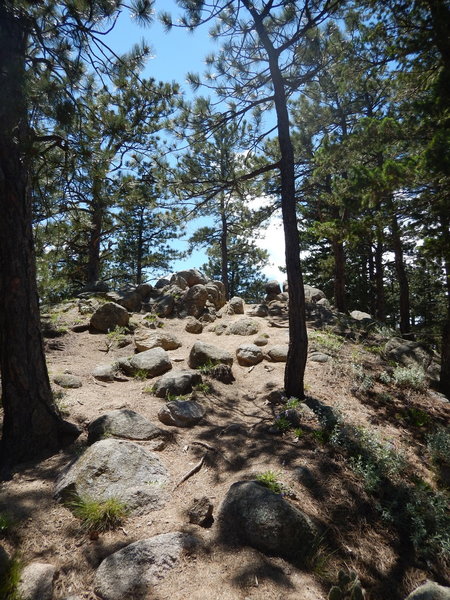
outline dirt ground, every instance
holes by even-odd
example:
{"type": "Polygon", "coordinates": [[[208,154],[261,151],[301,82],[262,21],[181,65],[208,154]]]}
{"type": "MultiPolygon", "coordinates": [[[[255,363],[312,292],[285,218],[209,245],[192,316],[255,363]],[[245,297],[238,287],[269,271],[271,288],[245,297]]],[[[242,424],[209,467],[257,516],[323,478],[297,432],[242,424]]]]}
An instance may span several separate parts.
{"type": "MultiPolygon", "coordinates": [[[[18,552],[23,565],[33,561],[48,562],[56,566],[55,599],[74,594],[94,600],[93,581],[95,570],[105,556],[132,542],[166,532],[181,531],[192,532],[203,541],[195,555],[185,557],[153,590],[150,598],[178,600],[259,600],[325,600],[340,567],[353,568],[359,575],[371,600],[398,600],[427,578],[437,579],[433,566],[417,563],[399,534],[381,519],[359,479],[336,449],[320,441],[321,424],[315,415],[307,413],[301,426],[305,434],[298,438],[291,430],[279,436],[270,429],[280,408],[275,401],[283,386],[284,363],[262,362],[250,369],[233,363],[234,384],[227,385],[204,376],[212,391],[196,395],[207,410],[206,418],[192,429],[169,428],[159,423],[157,413],[164,402],[149,392],[153,381],[128,378],[108,383],[95,380],[91,373],[97,364],[109,363],[134,353],[133,341],[121,349],[115,342],[107,352],[109,338],[104,334],[74,333],[69,327],[90,317],[80,316],[74,305],[57,312],[58,325],[69,329],[60,339],[47,341],[50,378],[65,372],[81,377],[82,388],[64,390],[58,403],[66,418],[82,427],[83,433],[74,445],[42,463],[20,467],[11,481],[0,484],[0,508],[12,517],[14,525],[0,542],[10,553],[18,552]],[[174,434],[173,441],[158,454],[170,474],[170,499],[162,509],[143,516],[128,516],[121,527],[91,540],[67,507],[53,500],[54,484],[62,468],[86,447],[87,423],[108,411],[128,407],[174,434]],[[251,479],[270,469],[289,491],[289,500],[314,520],[323,535],[311,568],[305,571],[279,558],[269,557],[251,548],[226,547],[218,538],[216,521],[207,529],[189,523],[187,512],[194,499],[207,496],[213,504],[215,517],[228,488],[238,480],[251,479]],[[173,490],[174,486],[205,455],[203,468],[173,490]]],[[[355,387],[354,364],[358,364],[372,380],[385,367],[380,356],[360,344],[343,340],[325,347],[312,334],[310,345],[332,355],[327,363],[307,361],[306,394],[340,411],[343,421],[369,429],[407,456],[409,467],[432,486],[436,481],[426,450],[424,427],[412,426],[399,416],[409,406],[420,406],[435,423],[448,423],[450,405],[431,392],[391,393],[389,402],[382,402],[382,384],[376,382],[368,395],[355,387]]],[[[190,349],[197,340],[212,343],[235,354],[238,345],[253,341],[257,336],[216,335],[209,324],[200,335],[186,333],[183,319],[165,319],[161,331],[176,334],[183,346],[169,353],[175,370],[187,366],[190,349]]],[[[288,342],[288,331],[282,318],[273,327],[268,318],[253,317],[260,323],[260,332],[269,335],[268,347],[288,342]]],[[[241,314],[221,318],[226,323],[241,318],[241,314]]],[[[133,321],[143,324],[143,315],[133,315],[133,321]]]]}

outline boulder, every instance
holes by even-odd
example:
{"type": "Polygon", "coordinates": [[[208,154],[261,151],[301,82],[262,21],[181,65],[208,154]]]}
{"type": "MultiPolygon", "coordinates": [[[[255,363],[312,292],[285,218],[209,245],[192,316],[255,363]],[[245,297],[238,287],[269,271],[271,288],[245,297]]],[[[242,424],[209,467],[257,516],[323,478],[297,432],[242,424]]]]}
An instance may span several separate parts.
{"type": "Polygon", "coordinates": [[[90,326],[95,330],[106,333],[106,332],[114,330],[117,326],[122,327],[126,327],[129,322],[129,315],[127,310],[122,306],[113,302],[108,302],[99,307],[92,315],[90,321],[90,326]]]}
{"type": "Polygon", "coordinates": [[[254,341],[254,344],[261,347],[261,346],[265,346],[267,345],[269,341],[269,337],[268,334],[261,334],[261,335],[257,337],[254,341]]]}
{"type": "Polygon", "coordinates": [[[233,357],[229,352],[213,345],[202,342],[196,342],[191,349],[189,357],[189,366],[194,369],[209,363],[210,364],[215,364],[222,363],[231,366],[233,362],[233,357]]]}
{"type": "Polygon", "coordinates": [[[208,278],[196,269],[189,269],[187,270],[183,270],[176,273],[177,276],[182,277],[186,281],[188,286],[191,287],[195,285],[200,284],[204,285],[208,282],[208,278]]]}
{"type": "Polygon", "coordinates": [[[200,284],[196,284],[190,287],[183,299],[183,306],[189,316],[199,317],[202,314],[208,299],[208,292],[205,285],[200,284]]]}
{"type": "Polygon", "coordinates": [[[117,299],[117,303],[127,309],[127,311],[134,312],[140,312],[142,305],[142,299],[141,295],[134,291],[127,293],[118,300],[117,299]]]}
{"type": "Polygon", "coordinates": [[[166,278],[160,278],[155,284],[155,289],[160,290],[165,287],[169,285],[170,285],[170,280],[166,278]]]}
{"type": "Polygon", "coordinates": [[[268,360],[275,362],[287,362],[287,356],[289,348],[288,344],[282,344],[280,345],[276,345],[270,348],[266,353],[268,360]]]}
{"type": "Polygon", "coordinates": [[[356,310],[352,310],[354,311],[350,312],[350,317],[356,320],[364,323],[365,322],[371,322],[373,321],[373,317],[368,313],[362,311],[356,310]]]}
{"type": "Polygon", "coordinates": [[[195,524],[205,527],[207,527],[211,525],[213,521],[213,505],[208,497],[204,496],[198,499],[195,497],[188,511],[189,522],[195,524]]]}
{"type": "Polygon", "coordinates": [[[317,288],[304,284],[305,301],[311,303],[316,303],[320,300],[326,297],[325,293],[321,290],[317,288]]]}
{"type": "Polygon", "coordinates": [[[177,286],[179,289],[183,291],[187,289],[188,285],[186,279],[176,272],[175,274],[173,274],[170,280],[170,285],[173,286],[177,286]]]}
{"type": "Polygon", "coordinates": [[[193,316],[187,318],[185,327],[185,331],[191,333],[195,334],[199,334],[202,333],[203,329],[203,324],[193,316]]]}
{"type": "Polygon", "coordinates": [[[230,535],[236,537],[242,543],[253,547],[265,553],[298,560],[305,559],[313,550],[316,537],[316,529],[308,517],[285,500],[281,494],[277,494],[255,481],[240,481],[232,485],[228,491],[220,510],[219,518],[220,530],[223,538],[228,540],[230,535]]]}
{"type": "Polygon", "coordinates": [[[137,541],[112,554],[103,560],[95,575],[94,592],[104,600],[142,600],[153,596],[150,589],[162,580],[166,574],[186,552],[193,552],[198,542],[193,536],[179,532],[158,535],[154,537],[137,541]]]}
{"type": "Polygon", "coordinates": [[[258,304],[260,305],[255,305],[253,309],[247,313],[250,314],[248,315],[259,317],[267,317],[269,314],[269,310],[267,305],[265,304],[258,304]]]}
{"type": "Polygon", "coordinates": [[[214,307],[217,310],[221,309],[226,303],[225,288],[224,284],[220,281],[210,281],[205,285],[208,295],[208,300],[214,307]]]}
{"type": "Polygon", "coordinates": [[[179,339],[175,335],[165,332],[159,332],[151,333],[145,332],[140,332],[135,335],[135,341],[136,351],[139,353],[158,347],[162,348],[167,351],[177,349],[182,345],[179,339]]]}
{"type": "Polygon", "coordinates": [[[260,330],[260,326],[259,322],[253,319],[249,318],[242,318],[230,324],[225,333],[228,335],[230,334],[237,335],[246,336],[250,336],[256,334],[260,330]]]}
{"type": "Polygon", "coordinates": [[[28,565],[22,571],[18,585],[18,593],[21,600],[52,600],[53,596],[53,581],[56,573],[56,569],[52,564],[34,562],[28,565]]]}
{"type": "Polygon", "coordinates": [[[153,290],[154,289],[152,285],[147,283],[142,283],[136,287],[135,292],[137,294],[140,296],[142,302],[146,302],[150,297],[153,290]]]}
{"type": "Polygon", "coordinates": [[[90,283],[86,285],[77,292],[77,295],[85,293],[93,293],[91,294],[100,293],[107,293],[109,290],[109,286],[106,282],[102,281],[96,281],[90,283]]]}
{"type": "Polygon", "coordinates": [[[129,359],[129,364],[132,374],[136,373],[138,371],[145,372],[147,378],[151,378],[163,374],[173,368],[166,350],[159,347],[156,347],[138,354],[129,359]]]}
{"type": "Polygon", "coordinates": [[[202,382],[202,376],[198,371],[185,369],[187,370],[174,371],[166,374],[157,381],[152,392],[158,397],[164,398],[170,395],[183,395],[192,392],[194,386],[202,382]]]}
{"type": "Polygon", "coordinates": [[[113,497],[125,503],[128,509],[136,513],[140,514],[161,508],[166,500],[163,485],[168,481],[168,473],[158,457],[137,444],[132,442],[113,439],[104,439],[93,444],[74,462],[70,464],[57,480],[54,496],[58,499],[70,499],[75,496],[103,501],[113,497]]]}
{"type": "Polygon", "coordinates": [[[117,371],[116,365],[106,364],[100,364],[95,367],[92,373],[94,378],[101,381],[110,382],[114,381],[115,376],[117,371]]]}
{"type": "Polygon", "coordinates": [[[175,305],[175,300],[172,294],[163,294],[155,300],[152,306],[155,314],[160,317],[168,317],[173,313],[175,305]]]}
{"type": "Polygon", "coordinates": [[[120,409],[111,411],[93,420],[88,426],[88,444],[92,444],[105,437],[105,436],[133,440],[150,440],[165,437],[166,433],[161,429],[154,425],[141,415],[129,409],[120,409]]]}
{"type": "Polygon", "coordinates": [[[450,600],[450,587],[444,587],[432,581],[428,581],[409,594],[406,600],[450,600]]]}
{"type": "Polygon", "coordinates": [[[162,407],[158,413],[159,420],[166,425],[181,427],[192,427],[198,423],[204,416],[206,412],[202,406],[194,400],[190,401],[174,400],[162,407]]]}
{"type": "Polygon", "coordinates": [[[243,344],[236,349],[236,354],[238,363],[242,366],[251,366],[257,364],[263,360],[263,353],[257,345],[253,344],[243,344]]]}
{"type": "Polygon", "coordinates": [[[70,389],[74,389],[82,387],[82,382],[80,378],[72,374],[68,374],[64,373],[66,374],[61,374],[57,375],[53,378],[53,382],[60,386],[64,388],[70,389]]]}
{"type": "Polygon", "coordinates": [[[244,314],[244,300],[241,298],[236,296],[232,298],[231,298],[229,302],[229,311],[227,311],[231,314],[244,314]]]}
{"type": "Polygon", "coordinates": [[[267,296],[275,296],[279,294],[281,294],[281,288],[279,282],[275,280],[269,280],[265,285],[265,291],[267,296]]]}
{"type": "Polygon", "coordinates": [[[427,369],[433,359],[419,343],[396,337],[392,337],[385,345],[384,350],[387,359],[398,363],[404,366],[413,366],[418,365],[427,369]]]}
{"type": "Polygon", "coordinates": [[[310,361],[322,363],[328,362],[330,360],[330,356],[326,354],[319,352],[314,351],[307,357],[310,361]]]}

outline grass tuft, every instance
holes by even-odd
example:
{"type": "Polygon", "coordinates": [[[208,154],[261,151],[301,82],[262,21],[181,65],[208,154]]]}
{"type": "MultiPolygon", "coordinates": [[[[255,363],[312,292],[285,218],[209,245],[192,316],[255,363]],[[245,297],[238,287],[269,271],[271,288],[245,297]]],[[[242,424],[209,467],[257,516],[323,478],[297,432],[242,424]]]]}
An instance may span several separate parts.
{"type": "Polygon", "coordinates": [[[67,504],[76,517],[81,520],[83,528],[89,532],[102,532],[116,528],[122,523],[128,512],[126,505],[114,497],[103,501],[98,501],[87,498],[76,498],[67,504]]]}

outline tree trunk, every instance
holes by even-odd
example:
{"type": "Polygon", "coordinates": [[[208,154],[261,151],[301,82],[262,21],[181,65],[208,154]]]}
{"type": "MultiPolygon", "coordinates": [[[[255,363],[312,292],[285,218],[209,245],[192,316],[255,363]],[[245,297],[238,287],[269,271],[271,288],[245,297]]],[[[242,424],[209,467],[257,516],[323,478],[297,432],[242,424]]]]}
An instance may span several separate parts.
{"type": "Polygon", "coordinates": [[[347,311],[346,302],[346,292],[345,269],[345,254],[343,242],[334,238],[332,241],[332,245],[334,260],[334,299],[337,310],[344,313],[347,311]]]}
{"type": "Polygon", "coordinates": [[[392,212],[391,219],[391,232],[395,263],[396,272],[399,286],[399,298],[400,320],[400,330],[403,336],[407,336],[410,332],[410,310],[409,285],[404,262],[402,242],[400,235],[400,229],[394,207],[390,206],[392,212]]]}
{"type": "Polygon", "coordinates": [[[135,282],[137,286],[141,285],[142,281],[143,260],[144,248],[143,249],[144,242],[143,238],[144,230],[144,209],[140,209],[139,215],[138,234],[137,248],[136,265],[136,280],[135,282]]]}
{"type": "Polygon", "coordinates": [[[386,318],[386,307],[384,286],[383,267],[383,254],[384,250],[382,238],[382,233],[379,229],[377,232],[377,240],[375,248],[375,280],[376,302],[375,316],[379,321],[384,322],[386,318]]]}
{"type": "Polygon", "coordinates": [[[2,379],[2,397],[4,412],[3,431],[0,449],[0,468],[3,476],[10,474],[12,467],[21,462],[53,454],[80,434],[78,429],[60,418],[54,405],[44,355],[41,333],[33,247],[31,201],[27,163],[24,150],[28,148],[29,136],[25,95],[25,63],[26,35],[24,25],[19,16],[13,16],[3,4],[0,8],[0,81],[2,92],[0,107],[0,351],[0,367],[2,379]]]}
{"type": "Polygon", "coordinates": [[[95,182],[94,181],[93,192],[93,204],[91,226],[89,234],[88,247],[88,262],[86,266],[86,284],[92,284],[99,280],[100,272],[100,246],[103,224],[103,212],[99,195],[100,193],[95,182]]]}
{"type": "Polygon", "coordinates": [[[440,219],[442,228],[443,239],[444,257],[446,284],[447,308],[447,313],[442,332],[441,353],[440,390],[450,399],[450,220],[449,215],[446,213],[440,215],[440,219]]]}
{"type": "Polygon", "coordinates": [[[278,62],[278,55],[271,42],[261,18],[249,0],[243,0],[243,4],[254,18],[255,28],[268,56],[270,73],[274,92],[274,100],[277,118],[278,140],[281,155],[280,166],[281,192],[281,203],[285,242],[286,270],[289,294],[289,349],[285,371],[284,384],[285,392],[288,397],[304,398],[304,374],[306,366],[308,341],[307,336],[304,288],[300,259],[300,248],[296,209],[294,159],[294,154],[291,138],[286,94],[283,78],[278,62]]]}
{"type": "Polygon", "coordinates": [[[226,215],[226,209],[224,201],[224,195],[222,192],[220,199],[221,230],[220,242],[221,256],[221,279],[225,289],[225,296],[226,300],[230,300],[230,292],[228,266],[229,259],[228,254],[228,225],[226,215]]]}

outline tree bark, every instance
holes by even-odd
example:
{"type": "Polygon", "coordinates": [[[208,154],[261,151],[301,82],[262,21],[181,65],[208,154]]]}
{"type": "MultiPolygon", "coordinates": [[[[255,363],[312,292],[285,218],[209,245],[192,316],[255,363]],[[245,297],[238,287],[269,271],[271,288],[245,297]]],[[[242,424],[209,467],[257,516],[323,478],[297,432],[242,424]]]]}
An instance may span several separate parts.
{"type": "Polygon", "coordinates": [[[450,399],[450,220],[449,215],[446,213],[440,215],[443,238],[444,258],[446,285],[447,309],[446,319],[444,323],[442,332],[441,351],[440,390],[450,399]]]}
{"type": "Polygon", "coordinates": [[[229,279],[228,264],[229,260],[228,253],[228,226],[226,214],[226,209],[224,201],[224,195],[222,191],[220,199],[221,230],[220,242],[221,256],[221,279],[225,289],[225,299],[230,300],[230,292],[229,279]]]}
{"type": "Polygon", "coordinates": [[[91,226],[89,234],[88,247],[88,262],[86,266],[86,284],[92,284],[99,280],[100,272],[100,244],[103,226],[103,209],[101,204],[100,195],[101,194],[99,182],[93,181],[93,205],[91,219],[91,226]]]}
{"type": "Polygon", "coordinates": [[[375,248],[375,280],[376,302],[375,316],[379,321],[384,322],[386,318],[386,307],[384,286],[383,265],[383,256],[384,248],[382,238],[382,233],[379,229],[377,232],[377,240],[375,248]]]}
{"type": "Polygon", "coordinates": [[[346,302],[346,291],[345,268],[345,254],[343,242],[333,238],[332,241],[332,245],[334,260],[334,299],[336,307],[338,311],[344,313],[347,311],[346,302]]]}
{"type": "Polygon", "coordinates": [[[249,0],[243,0],[243,4],[252,15],[259,38],[268,55],[270,73],[273,86],[275,107],[277,118],[278,140],[281,158],[279,167],[281,183],[281,203],[285,242],[286,270],[289,294],[289,347],[285,371],[284,384],[285,393],[289,397],[304,398],[304,374],[306,366],[308,343],[306,324],[306,316],[303,278],[301,269],[299,236],[297,224],[295,185],[294,155],[290,132],[289,119],[285,87],[278,61],[278,55],[268,35],[261,18],[249,0]]]}
{"type": "Polygon", "coordinates": [[[399,286],[399,298],[400,320],[400,331],[403,336],[407,336],[410,332],[410,304],[409,285],[404,262],[402,241],[400,235],[400,229],[394,207],[390,207],[392,212],[391,219],[391,232],[396,272],[399,286]]]}
{"type": "Polygon", "coordinates": [[[29,140],[25,84],[25,57],[27,37],[23,21],[5,6],[0,5],[0,82],[2,93],[0,108],[0,353],[0,368],[2,379],[2,399],[4,411],[3,429],[0,447],[0,469],[3,477],[9,476],[13,466],[21,462],[53,454],[80,434],[77,428],[61,419],[54,405],[46,366],[41,333],[33,247],[31,201],[26,153],[29,140]]]}

